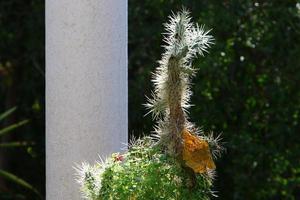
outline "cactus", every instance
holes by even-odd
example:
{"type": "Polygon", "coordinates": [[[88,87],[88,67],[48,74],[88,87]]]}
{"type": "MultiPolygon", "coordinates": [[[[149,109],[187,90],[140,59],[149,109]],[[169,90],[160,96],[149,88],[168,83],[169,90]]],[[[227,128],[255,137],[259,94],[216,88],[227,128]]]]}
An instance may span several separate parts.
{"type": "Polygon", "coordinates": [[[191,94],[191,79],[196,74],[196,70],[192,65],[192,60],[199,55],[203,55],[213,42],[213,38],[209,35],[209,31],[205,31],[203,26],[192,24],[188,10],[184,9],[177,14],[173,14],[165,25],[166,33],[164,38],[165,44],[165,51],[154,74],[153,81],[155,88],[151,98],[147,98],[146,107],[157,122],[154,136],[137,139],[130,144],[126,153],[122,154],[114,154],[108,159],[92,166],[85,164],[78,168],[78,179],[84,198],[94,200],[119,199],[123,200],[134,199],[181,199],[191,200],[196,199],[207,200],[213,193],[211,189],[215,166],[213,159],[219,155],[222,149],[219,144],[219,137],[214,138],[210,135],[206,135],[188,120],[187,110],[190,106],[189,102],[191,94]]]}
{"type": "Polygon", "coordinates": [[[152,99],[148,98],[148,102],[146,106],[150,111],[155,119],[158,119],[158,124],[156,130],[157,134],[161,137],[161,144],[166,146],[170,155],[174,156],[178,156],[182,155],[182,133],[184,129],[192,129],[192,124],[187,121],[187,110],[190,106],[189,102],[191,94],[190,85],[191,79],[195,74],[196,70],[192,65],[192,61],[198,54],[201,55],[206,52],[213,40],[212,36],[208,35],[209,31],[204,31],[204,27],[192,24],[187,10],[183,9],[179,14],[171,16],[169,23],[165,23],[165,27],[167,32],[164,41],[166,42],[165,51],[162,58],[159,62],[159,66],[154,74],[153,80],[155,88],[152,99]]]}

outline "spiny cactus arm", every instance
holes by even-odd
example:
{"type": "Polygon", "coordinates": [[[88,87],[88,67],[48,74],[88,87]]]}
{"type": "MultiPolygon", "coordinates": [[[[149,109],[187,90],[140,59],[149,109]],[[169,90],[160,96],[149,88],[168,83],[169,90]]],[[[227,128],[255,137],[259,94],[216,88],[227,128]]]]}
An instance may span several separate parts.
{"type": "Polygon", "coordinates": [[[189,102],[191,94],[190,85],[190,79],[195,73],[195,69],[191,66],[192,59],[198,55],[202,55],[206,51],[213,40],[212,36],[208,35],[209,31],[204,31],[204,27],[193,24],[187,10],[183,9],[180,13],[174,14],[170,17],[169,22],[165,24],[166,33],[164,38],[165,46],[164,44],[165,52],[159,62],[159,66],[154,74],[153,81],[155,89],[151,99],[148,99],[146,106],[152,113],[155,119],[159,119],[160,123],[157,127],[164,127],[164,130],[158,130],[158,132],[167,135],[169,153],[176,156],[181,154],[182,148],[181,135],[186,123],[186,111],[190,106],[189,102]]]}

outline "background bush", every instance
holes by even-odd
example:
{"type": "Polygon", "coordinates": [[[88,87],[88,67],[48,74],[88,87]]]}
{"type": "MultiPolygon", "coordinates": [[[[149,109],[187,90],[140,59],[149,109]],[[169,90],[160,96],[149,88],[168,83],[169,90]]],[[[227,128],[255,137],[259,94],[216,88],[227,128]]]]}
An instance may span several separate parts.
{"type": "Polygon", "coordinates": [[[142,104],[146,102],[145,95],[150,95],[151,86],[150,79],[150,73],[156,67],[162,51],[161,44],[163,26],[161,25],[172,10],[177,11],[183,4],[190,10],[195,21],[213,29],[211,33],[215,38],[215,43],[206,57],[201,57],[194,64],[199,66],[199,71],[194,81],[192,103],[196,105],[191,110],[191,119],[198,125],[202,125],[204,130],[213,130],[217,133],[222,132],[227,152],[217,163],[218,178],[216,184],[216,188],[219,192],[220,199],[299,199],[300,195],[300,119],[300,87],[300,4],[295,1],[242,1],[228,0],[224,1],[214,0],[203,0],[199,1],[191,0],[147,0],[143,1],[135,0],[129,0],[129,133],[134,135],[149,134],[152,129],[151,117],[142,117],[146,113],[142,104]]]}

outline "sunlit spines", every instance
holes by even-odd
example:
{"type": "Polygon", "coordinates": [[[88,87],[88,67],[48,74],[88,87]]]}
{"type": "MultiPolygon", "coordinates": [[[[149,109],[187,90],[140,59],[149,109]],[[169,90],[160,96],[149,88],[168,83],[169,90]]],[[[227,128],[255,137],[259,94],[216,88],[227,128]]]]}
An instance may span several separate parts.
{"type": "Polygon", "coordinates": [[[152,82],[154,83],[154,91],[151,98],[147,98],[146,108],[151,112],[154,119],[158,119],[159,116],[166,115],[169,103],[168,100],[168,96],[172,93],[171,89],[168,85],[168,70],[173,70],[168,68],[171,56],[177,59],[178,65],[178,69],[180,72],[180,78],[181,84],[179,84],[182,92],[180,95],[181,106],[186,114],[188,109],[191,105],[189,103],[191,94],[190,87],[190,78],[195,75],[196,70],[192,67],[191,63],[192,59],[198,55],[203,55],[213,42],[213,37],[209,35],[209,31],[205,31],[204,26],[200,26],[191,22],[191,18],[189,13],[186,9],[182,9],[182,11],[177,14],[172,13],[168,22],[164,24],[166,32],[164,34],[164,39],[165,44],[163,46],[165,51],[153,76],[152,82]]]}

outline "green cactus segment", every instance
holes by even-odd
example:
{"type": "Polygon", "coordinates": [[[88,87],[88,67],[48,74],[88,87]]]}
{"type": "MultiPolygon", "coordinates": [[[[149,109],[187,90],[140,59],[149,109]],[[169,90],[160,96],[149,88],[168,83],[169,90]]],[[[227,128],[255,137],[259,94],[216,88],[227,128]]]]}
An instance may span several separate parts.
{"type": "Polygon", "coordinates": [[[203,174],[196,175],[196,184],[192,189],[189,177],[173,157],[171,157],[160,151],[152,140],[148,138],[138,141],[137,145],[133,145],[126,154],[122,155],[117,154],[113,154],[111,158],[107,159],[105,163],[93,165],[84,175],[84,182],[82,190],[86,199],[101,200],[156,200],[160,199],[173,200],[208,200],[211,195],[210,188],[212,184],[212,180],[207,176],[203,174]],[[105,165],[105,170],[101,169],[105,165]],[[99,180],[101,180],[101,184],[99,185],[99,180]]]}

